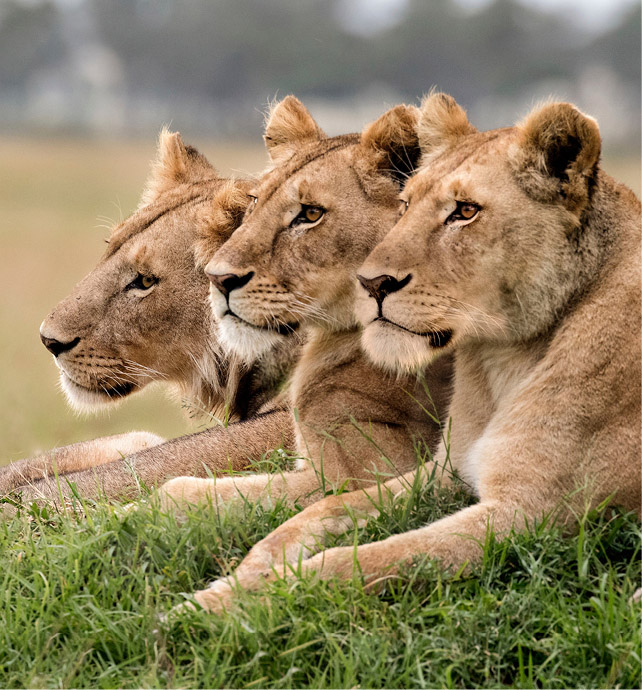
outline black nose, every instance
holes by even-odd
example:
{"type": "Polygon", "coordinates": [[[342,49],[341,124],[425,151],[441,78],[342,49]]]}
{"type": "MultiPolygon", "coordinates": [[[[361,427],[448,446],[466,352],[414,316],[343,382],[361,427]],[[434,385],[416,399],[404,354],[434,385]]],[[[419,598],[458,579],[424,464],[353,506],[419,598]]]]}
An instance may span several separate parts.
{"type": "Polygon", "coordinates": [[[400,290],[410,282],[412,275],[408,274],[402,280],[398,280],[392,276],[388,275],[381,275],[371,279],[367,279],[360,275],[356,275],[359,281],[365,290],[367,290],[370,296],[380,303],[384,300],[386,296],[400,290]]]}
{"type": "Polygon", "coordinates": [[[78,337],[71,341],[67,342],[61,342],[55,339],[46,337],[41,334],[41,340],[44,345],[53,355],[57,357],[63,352],[70,350],[76,346],[80,342],[80,338],[78,337]]]}
{"type": "Polygon", "coordinates": [[[242,276],[234,274],[215,274],[207,273],[209,279],[214,286],[227,298],[230,292],[234,290],[242,287],[250,281],[254,274],[254,272],[250,272],[242,276]]]}

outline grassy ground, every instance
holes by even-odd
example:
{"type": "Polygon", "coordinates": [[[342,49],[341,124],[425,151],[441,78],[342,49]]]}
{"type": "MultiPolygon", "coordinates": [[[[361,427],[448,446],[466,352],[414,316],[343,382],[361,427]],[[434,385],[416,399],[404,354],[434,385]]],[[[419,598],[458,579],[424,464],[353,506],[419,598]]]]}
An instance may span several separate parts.
{"type": "MultiPolygon", "coordinates": [[[[237,562],[252,544],[291,514],[282,505],[266,511],[249,505],[219,516],[206,507],[193,512],[181,523],[151,507],[122,519],[102,504],[78,518],[33,510],[0,525],[1,582],[0,687],[274,687],[347,688],[469,687],[640,688],[641,609],[628,601],[640,580],[640,528],[632,515],[594,513],[583,517],[578,535],[570,538],[545,525],[486,547],[483,562],[469,577],[446,576],[432,563],[420,562],[378,595],[367,592],[357,578],[352,584],[320,583],[311,578],[271,584],[269,600],[245,594],[238,609],[219,617],[187,611],[166,631],[158,632],[158,615],[183,599],[180,593],[199,588],[237,562]]],[[[377,539],[418,526],[467,504],[464,494],[428,486],[398,501],[357,535],[344,535],[340,544],[377,539]]]]}

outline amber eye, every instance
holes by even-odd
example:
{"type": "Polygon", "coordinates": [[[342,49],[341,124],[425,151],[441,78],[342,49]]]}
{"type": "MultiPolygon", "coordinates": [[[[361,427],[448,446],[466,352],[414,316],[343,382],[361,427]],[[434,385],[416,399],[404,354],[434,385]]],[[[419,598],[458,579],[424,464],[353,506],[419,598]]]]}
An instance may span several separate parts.
{"type": "Polygon", "coordinates": [[[323,214],[323,210],[319,207],[306,207],[305,210],[305,217],[307,221],[311,222],[315,222],[320,219],[323,214]]]}
{"type": "Polygon", "coordinates": [[[399,215],[400,217],[404,215],[408,209],[409,205],[409,202],[407,201],[402,200],[399,207],[399,215]]]}
{"type": "Polygon", "coordinates": [[[481,209],[481,207],[477,204],[470,202],[457,201],[456,204],[457,204],[456,208],[445,221],[446,224],[456,221],[469,221],[474,219],[481,209]]]}
{"type": "Polygon", "coordinates": [[[143,290],[147,290],[154,286],[158,281],[156,277],[148,275],[138,274],[137,277],[126,286],[125,290],[136,289],[143,290]]]}
{"type": "Polygon", "coordinates": [[[320,206],[302,205],[302,209],[296,217],[292,220],[290,227],[295,227],[302,224],[309,223],[315,223],[323,217],[325,210],[320,206]]]}

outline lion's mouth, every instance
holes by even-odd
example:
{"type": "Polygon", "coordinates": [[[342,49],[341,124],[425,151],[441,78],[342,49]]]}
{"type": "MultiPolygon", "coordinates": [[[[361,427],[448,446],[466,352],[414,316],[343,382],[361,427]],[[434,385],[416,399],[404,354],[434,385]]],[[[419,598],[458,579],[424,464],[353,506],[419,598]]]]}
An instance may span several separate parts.
{"type": "Polygon", "coordinates": [[[429,340],[430,346],[437,349],[445,347],[452,339],[453,335],[452,330],[434,330],[422,332],[414,331],[388,319],[382,316],[378,316],[373,322],[381,322],[386,323],[394,327],[417,336],[426,338],[429,340]]]}
{"type": "Polygon", "coordinates": [[[136,386],[133,382],[122,382],[115,385],[114,384],[106,385],[98,383],[91,387],[78,382],[70,376],[65,370],[62,371],[68,382],[82,391],[84,391],[102,396],[111,399],[123,398],[133,392],[136,386]]]}
{"type": "Polygon", "coordinates": [[[284,323],[277,322],[273,325],[267,326],[261,326],[251,323],[240,317],[228,308],[224,313],[222,317],[230,316],[247,326],[260,331],[265,332],[276,333],[283,336],[287,336],[292,334],[298,329],[300,324],[298,322],[284,323]]]}

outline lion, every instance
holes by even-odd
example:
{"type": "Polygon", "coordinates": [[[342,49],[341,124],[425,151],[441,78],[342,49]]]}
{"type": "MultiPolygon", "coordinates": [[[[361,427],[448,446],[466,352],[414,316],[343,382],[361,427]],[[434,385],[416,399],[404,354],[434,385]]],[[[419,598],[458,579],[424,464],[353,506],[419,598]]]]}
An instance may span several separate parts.
{"type": "Polygon", "coordinates": [[[219,479],[175,478],[160,489],[163,504],[184,506],[206,500],[226,504],[238,499],[263,501],[279,499],[305,507],[334,489],[372,486],[378,477],[398,476],[417,466],[417,453],[437,447],[450,394],[450,362],[447,356],[425,371],[425,382],[414,373],[388,375],[372,365],[360,350],[360,329],[354,314],[355,270],[396,221],[400,184],[417,161],[416,107],[396,106],[358,134],[326,137],[300,101],[289,95],[272,110],[264,135],[273,165],[249,192],[251,199],[243,223],[205,266],[212,284],[210,296],[221,342],[249,362],[275,346],[293,329],[305,329],[306,340],[293,372],[289,399],[296,431],[296,452],[302,457],[295,471],[273,476],[232,477],[219,479]]]}
{"type": "Polygon", "coordinates": [[[356,563],[366,583],[380,582],[421,555],[438,559],[445,568],[467,570],[480,560],[488,535],[498,538],[546,518],[570,529],[587,510],[609,502],[640,512],[640,202],[630,190],[613,180],[599,166],[601,139],[597,123],[569,103],[550,103],[534,111],[514,127],[479,133],[451,97],[436,92],[424,100],[417,128],[422,167],[408,180],[401,197],[401,218],[359,269],[360,292],[355,309],[363,328],[363,345],[371,360],[385,369],[404,373],[429,365],[454,352],[455,366],[450,445],[443,441],[434,458],[437,467],[448,459],[478,502],[422,528],[358,547],[338,547],[319,552],[328,533],[338,533],[378,512],[382,497],[390,499],[415,482],[415,472],[378,487],[327,498],[299,513],[254,547],[233,576],[214,583],[197,601],[212,611],[232,604],[236,585],[254,590],[275,575],[268,569],[279,563],[288,571],[317,572],[321,578],[351,579],[356,563]]]}
{"type": "Polygon", "coordinates": [[[284,403],[276,398],[298,350],[290,337],[249,366],[233,356],[226,356],[220,347],[208,300],[208,281],[201,267],[200,246],[220,246],[240,222],[247,205],[248,181],[223,179],[202,155],[182,142],[179,134],[162,131],[157,155],[137,212],[112,230],[106,252],[98,264],[45,319],[40,330],[43,345],[53,354],[68,401],[75,409],[90,410],[118,403],[155,381],[171,386],[179,398],[191,401],[192,408],[235,423],[169,441],[145,432],[133,432],[60,447],[38,457],[13,463],[0,471],[0,495],[16,489],[26,497],[54,498],[70,491],[67,482],[56,482],[54,472],[75,484],[82,497],[132,497],[137,491],[137,480],[150,485],[179,474],[247,468],[249,458],[256,458],[271,448],[293,445],[292,427],[284,403]]]}

